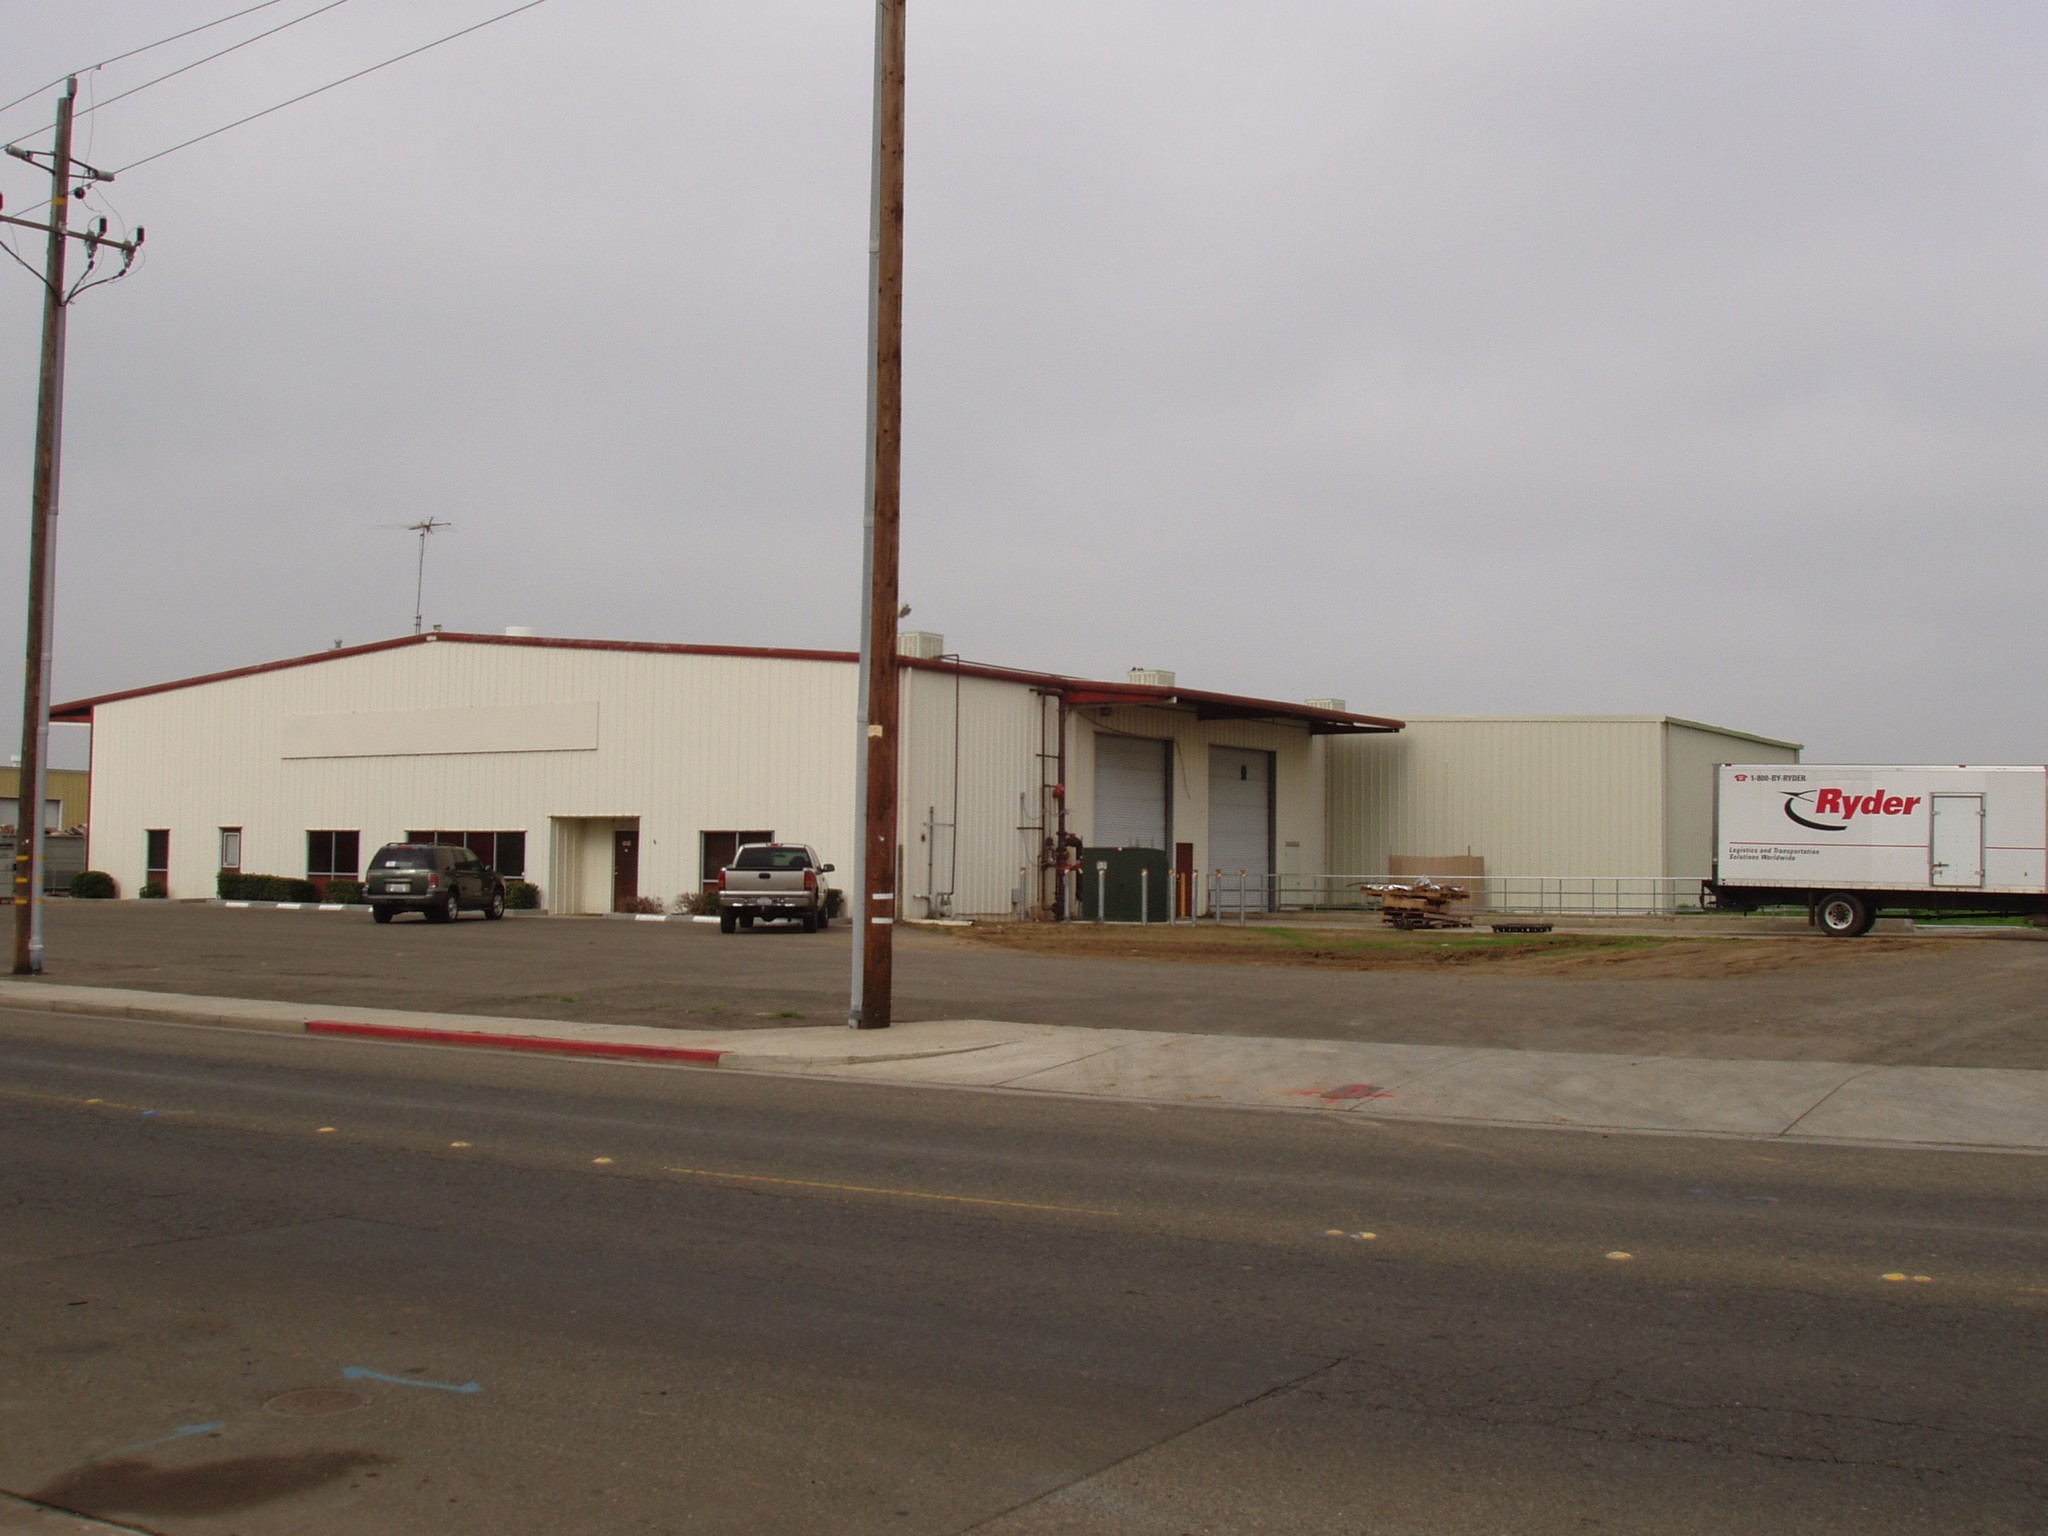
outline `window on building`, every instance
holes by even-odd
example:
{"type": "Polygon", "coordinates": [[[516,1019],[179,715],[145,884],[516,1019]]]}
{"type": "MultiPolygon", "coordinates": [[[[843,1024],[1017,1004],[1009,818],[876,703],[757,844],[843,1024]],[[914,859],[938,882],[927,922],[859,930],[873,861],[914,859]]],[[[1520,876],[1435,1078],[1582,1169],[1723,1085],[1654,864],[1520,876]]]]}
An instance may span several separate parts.
{"type": "Polygon", "coordinates": [[[523,878],[526,870],[526,833],[522,831],[408,831],[405,836],[407,842],[463,847],[498,874],[507,878],[523,878]]]}
{"type": "Polygon", "coordinates": [[[242,829],[238,827],[221,827],[220,832],[220,869],[227,871],[240,871],[242,859],[242,829]]]}
{"type": "Polygon", "coordinates": [[[359,832],[354,830],[312,830],[307,833],[307,877],[318,885],[331,878],[356,878],[359,870],[359,832]]]}
{"type": "Polygon", "coordinates": [[[700,880],[704,890],[717,887],[719,871],[732,865],[738,848],[746,844],[774,842],[773,831],[702,831],[701,836],[700,880]]]}
{"type": "Polygon", "coordinates": [[[169,829],[151,829],[146,831],[145,880],[168,886],[168,865],[169,829]]]}

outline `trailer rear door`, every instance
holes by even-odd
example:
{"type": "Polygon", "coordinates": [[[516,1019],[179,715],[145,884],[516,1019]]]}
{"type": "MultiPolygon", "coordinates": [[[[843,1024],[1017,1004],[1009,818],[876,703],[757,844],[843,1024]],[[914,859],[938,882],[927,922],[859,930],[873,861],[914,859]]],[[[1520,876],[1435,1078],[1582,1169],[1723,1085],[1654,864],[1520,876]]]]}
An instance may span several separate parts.
{"type": "Polygon", "coordinates": [[[1931,797],[1932,826],[1930,883],[1935,887],[1974,889],[1984,885],[1984,796],[1980,794],[1936,794],[1931,797]]]}

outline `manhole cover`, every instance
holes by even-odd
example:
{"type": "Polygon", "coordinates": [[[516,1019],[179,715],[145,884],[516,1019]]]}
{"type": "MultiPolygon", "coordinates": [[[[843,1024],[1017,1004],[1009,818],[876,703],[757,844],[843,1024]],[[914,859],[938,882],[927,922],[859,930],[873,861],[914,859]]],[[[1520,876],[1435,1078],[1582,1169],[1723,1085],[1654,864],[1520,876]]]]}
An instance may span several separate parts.
{"type": "Polygon", "coordinates": [[[366,1406],[369,1399],[357,1393],[335,1388],[310,1388],[286,1392],[263,1403],[265,1411],[282,1416],[307,1417],[339,1414],[366,1406]]]}

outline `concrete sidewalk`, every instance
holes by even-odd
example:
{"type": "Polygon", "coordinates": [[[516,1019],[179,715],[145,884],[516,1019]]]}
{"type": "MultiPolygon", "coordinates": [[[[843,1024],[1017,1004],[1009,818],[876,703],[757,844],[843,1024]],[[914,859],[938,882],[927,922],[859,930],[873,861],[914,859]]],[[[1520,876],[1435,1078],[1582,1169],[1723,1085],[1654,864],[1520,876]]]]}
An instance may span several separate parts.
{"type": "Polygon", "coordinates": [[[1875,1066],[1832,1062],[1749,1061],[1180,1034],[968,1019],[900,1024],[887,1031],[857,1032],[834,1026],[724,1032],[296,1004],[0,980],[0,1008],[8,1008],[590,1056],[604,1056],[906,1085],[943,1085],[1163,1103],[1253,1106],[1382,1118],[2011,1151],[2048,1151],[2048,1072],[1973,1068],[1875,1066]]]}

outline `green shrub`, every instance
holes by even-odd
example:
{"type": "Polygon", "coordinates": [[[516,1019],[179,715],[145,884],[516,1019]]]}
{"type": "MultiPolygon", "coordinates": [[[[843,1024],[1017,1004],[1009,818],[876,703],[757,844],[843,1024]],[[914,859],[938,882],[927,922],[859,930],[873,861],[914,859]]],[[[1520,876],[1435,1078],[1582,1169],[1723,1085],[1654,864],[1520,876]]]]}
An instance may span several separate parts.
{"type": "Polygon", "coordinates": [[[217,876],[217,892],[222,899],[273,902],[310,902],[318,899],[315,889],[309,881],[292,877],[252,874],[223,870],[217,876]]]}
{"type": "Polygon", "coordinates": [[[361,882],[353,879],[336,878],[329,881],[324,898],[328,903],[361,904],[364,896],[364,887],[361,882]]]}
{"type": "Polygon", "coordinates": [[[70,882],[69,893],[74,899],[113,899],[118,897],[118,884],[108,873],[96,870],[85,870],[75,875],[70,882]]]}
{"type": "Polygon", "coordinates": [[[145,900],[156,900],[167,899],[167,889],[162,883],[154,881],[148,881],[141,886],[138,892],[138,898],[145,900]]]}
{"type": "Polygon", "coordinates": [[[506,882],[505,902],[508,910],[538,910],[540,903],[540,889],[535,885],[523,880],[514,879],[506,882]]]}

